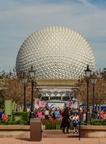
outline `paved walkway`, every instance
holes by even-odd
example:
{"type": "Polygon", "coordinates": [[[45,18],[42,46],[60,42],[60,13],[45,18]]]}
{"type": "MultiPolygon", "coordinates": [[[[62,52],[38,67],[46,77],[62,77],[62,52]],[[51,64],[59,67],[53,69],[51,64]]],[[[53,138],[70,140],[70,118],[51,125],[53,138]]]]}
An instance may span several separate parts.
{"type": "Polygon", "coordinates": [[[76,138],[44,138],[40,141],[35,141],[37,142],[33,141],[33,142],[26,138],[25,139],[23,138],[24,139],[20,138],[19,139],[17,138],[0,138],[0,144],[106,144],[106,138],[81,138],[79,141],[78,137],[76,138]]]}
{"type": "Polygon", "coordinates": [[[79,140],[79,135],[77,134],[73,134],[73,131],[70,132],[70,134],[63,134],[61,130],[44,130],[42,134],[42,140],[40,141],[30,141],[30,137],[28,136],[27,138],[25,137],[20,136],[19,138],[8,138],[6,137],[0,138],[0,144],[106,144],[106,138],[80,138],[79,140]]]}

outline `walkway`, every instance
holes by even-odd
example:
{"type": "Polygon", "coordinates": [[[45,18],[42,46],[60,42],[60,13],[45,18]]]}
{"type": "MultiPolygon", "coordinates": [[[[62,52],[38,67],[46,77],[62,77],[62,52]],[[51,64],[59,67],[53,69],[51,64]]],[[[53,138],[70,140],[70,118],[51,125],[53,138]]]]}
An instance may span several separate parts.
{"type": "Polygon", "coordinates": [[[0,144],[106,144],[106,138],[81,138],[80,140],[77,138],[43,138],[42,141],[38,142],[40,141],[36,142],[34,142],[36,141],[32,142],[28,139],[26,138],[27,139],[23,139],[19,138],[21,139],[16,138],[18,139],[14,138],[0,138],[0,144]]]}
{"type": "Polygon", "coordinates": [[[42,134],[42,140],[40,141],[30,141],[30,138],[29,137],[27,138],[22,137],[18,138],[9,138],[5,137],[7,138],[3,137],[5,138],[0,138],[0,144],[106,144],[106,138],[80,138],[80,141],[79,138],[78,134],[73,134],[71,131],[70,134],[63,134],[61,130],[44,130],[42,134]]]}

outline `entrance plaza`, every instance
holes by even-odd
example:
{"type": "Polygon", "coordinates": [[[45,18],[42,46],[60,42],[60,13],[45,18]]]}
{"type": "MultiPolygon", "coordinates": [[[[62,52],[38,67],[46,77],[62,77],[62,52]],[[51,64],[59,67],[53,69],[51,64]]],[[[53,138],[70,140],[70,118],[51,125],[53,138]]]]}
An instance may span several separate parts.
{"type": "MultiPolygon", "coordinates": [[[[20,135],[18,136],[4,136],[6,135],[2,136],[0,134],[0,144],[106,144],[106,137],[94,137],[90,138],[84,137],[79,137],[79,134],[73,134],[73,131],[70,131],[70,134],[63,134],[61,130],[43,130],[42,135],[42,139],[40,140],[31,140],[30,135],[31,134],[28,134],[24,135],[20,133],[20,135]]],[[[19,131],[14,131],[14,133],[16,133],[19,131]]],[[[7,132],[8,134],[8,131],[7,132]]]]}
{"type": "Polygon", "coordinates": [[[67,137],[69,138],[60,137],[62,138],[58,137],[60,138],[43,138],[42,141],[38,142],[40,141],[33,141],[33,142],[29,140],[31,139],[27,138],[0,138],[0,144],[106,144],[106,138],[81,138],[79,141],[78,137],[73,138],[67,137]]]}
{"type": "MultiPolygon", "coordinates": [[[[88,131],[86,130],[88,128],[85,125],[83,129],[81,129],[81,133],[82,133],[80,140],[78,134],[73,134],[73,132],[70,132],[70,134],[63,134],[61,130],[57,131],[53,130],[50,131],[50,129],[48,134],[46,130],[43,131],[42,136],[42,140],[40,141],[31,141],[30,138],[29,131],[30,133],[29,128],[27,128],[24,132],[23,130],[24,136],[26,133],[26,136],[24,138],[22,133],[20,133],[19,137],[9,137],[10,130],[7,131],[7,130],[9,126],[5,125],[4,128],[2,128],[0,127],[1,134],[0,135],[0,144],[33,144],[65,144],[106,144],[106,135],[105,137],[106,130],[104,130],[105,128],[106,129],[104,125],[98,132],[98,129],[97,127],[95,130],[90,128],[89,127],[88,131]],[[88,132],[88,134],[90,130],[92,133],[89,138],[88,138],[83,135],[86,134],[85,131],[88,132]],[[102,135],[98,133],[103,131],[102,136],[103,137],[95,137],[95,136],[100,135],[98,136],[102,135]],[[5,136],[2,136],[4,130],[5,128],[5,132],[6,130],[5,136]],[[95,135],[92,137],[91,136],[95,135]],[[87,128],[85,129],[85,127],[87,128]],[[6,136],[7,134],[8,136],[6,136]]],[[[77,83],[76,81],[72,80],[60,80],[62,81],[58,80],[52,81],[48,80],[45,84],[45,81],[39,81],[41,80],[37,81],[38,85],[38,89],[43,89],[48,88],[48,89],[52,87],[53,89],[56,86],[62,89],[71,86],[69,87],[73,88],[75,83],[77,83]]],[[[14,134],[18,135],[18,130],[14,131],[12,129],[13,134],[16,135],[14,134]]],[[[17,129],[15,128],[17,127],[13,126],[14,129],[17,129]]],[[[28,127],[30,126],[26,126],[28,127]]],[[[100,127],[99,125],[98,127],[100,127]]]]}

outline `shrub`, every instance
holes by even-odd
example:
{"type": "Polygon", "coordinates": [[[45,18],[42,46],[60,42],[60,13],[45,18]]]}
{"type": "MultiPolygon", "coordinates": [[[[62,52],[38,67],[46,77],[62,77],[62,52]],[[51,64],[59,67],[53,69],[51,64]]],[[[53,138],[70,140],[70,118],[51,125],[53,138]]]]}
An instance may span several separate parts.
{"type": "Polygon", "coordinates": [[[13,120],[15,120],[15,116],[20,116],[20,120],[23,121],[29,121],[29,113],[27,112],[14,112],[12,113],[13,117],[13,120]]]}
{"type": "Polygon", "coordinates": [[[102,121],[102,125],[106,125],[106,119],[105,119],[103,120],[102,121]]]}
{"type": "Polygon", "coordinates": [[[1,125],[21,125],[19,124],[27,125],[29,122],[29,113],[27,112],[13,112],[12,114],[12,118],[11,118],[7,121],[2,121],[1,119],[0,124],[1,125]],[[21,118],[17,119],[15,118],[15,116],[19,116],[21,118]]]}
{"type": "MultiPolygon", "coordinates": [[[[61,129],[61,124],[62,120],[50,120],[52,121],[46,120],[42,120],[42,124],[45,125],[46,130],[47,129],[61,129]]],[[[74,128],[72,123],[70,123],[70,129],[74,130],[72,129],[74,128]]]]}
{"type": "Polygon", "coordinates": [[[102,125],[103,121],[104,120],[98,119],[93,119],[92,117],[91,121],[91,125],[102,125]]]}
{"type": "Polygon", "coordinates": [[[46,129],[56,129],[56,125],[61,125],[61,120],[42,120],[42,124],[45,125],[46,129]]]}

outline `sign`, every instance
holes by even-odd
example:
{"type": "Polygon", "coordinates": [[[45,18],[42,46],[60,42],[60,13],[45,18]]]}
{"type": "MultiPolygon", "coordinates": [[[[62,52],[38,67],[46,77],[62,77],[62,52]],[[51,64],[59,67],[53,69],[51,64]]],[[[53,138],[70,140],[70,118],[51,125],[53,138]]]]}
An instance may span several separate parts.
{"type": "Polygon", "coordinates": [[[45,107],[45,102],[43,101],[38,100],[40,99],[36,99],[35,102],[35,108],[44,107],[45,107]]]}
{"type": "Polygon", "coordinates": [[[78,103],[76,99],[72,99],[74,100],[67,102],[67,107],[74,108],[78,108],[78,103]]]}
{"type": "Polygon", "coordinates": [[[65,107],[65,102],[48,102],[47,104],[47,108],[48,107],[52,109],[53,108],[57,108],[64,109],[65,107]]]}

